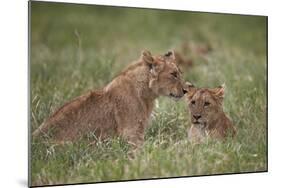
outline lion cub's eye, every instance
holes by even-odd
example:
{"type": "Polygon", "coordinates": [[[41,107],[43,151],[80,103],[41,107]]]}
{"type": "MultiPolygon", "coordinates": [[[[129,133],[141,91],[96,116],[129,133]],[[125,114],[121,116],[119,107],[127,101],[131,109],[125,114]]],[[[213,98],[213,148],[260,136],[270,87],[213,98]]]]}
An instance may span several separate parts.
{"type": "Polygon", "coordinates": [[[195,105],[195,101],[193,99],[191,102],[192,105],[195,105]]]}
{"type": "Polygon", "coordinates": [[[204,105],[206,107],[210,105],[210,102],[205,102],[204,105]]]}
{"type": "Polygon", "coordinates": [[[172,72],[171,75],[175,77],[176,79],[178,75],[177,76],[177,72],[172,72]]]}

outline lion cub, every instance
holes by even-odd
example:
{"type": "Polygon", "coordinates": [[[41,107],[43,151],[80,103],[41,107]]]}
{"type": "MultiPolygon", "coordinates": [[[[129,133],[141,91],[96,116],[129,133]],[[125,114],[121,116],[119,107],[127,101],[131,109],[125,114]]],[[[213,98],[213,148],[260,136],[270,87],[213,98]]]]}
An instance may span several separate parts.
{"type": "Polygon", "coordinates": [[[155,99],[160,96],[166,96],[175,99],[183,97],[186,92],[183,88],[185,84],[181,78],[181,73],[176,63],[174,52],[170,51],[163,55],[153,55],[145,49],[138,60],[131,64],[108,84],[103,88],[99,90],[93,90],[74,99],[64,105],[52,114],[38,129],[34,131],[33,136],[37,137],[41,136],[57,142],[74,141],[92,132],[97,138],[104,139],[110,137],[119,136],[123,138],[133,145],[139,146],[143,143],[145,130],[148,126],[150,117],[154,104],[155,99]]]}
{"type": "Polygon", "coordinates": [[[223,110],[223,105],[222,107],[224,97],[225,87],[224,85],[212,89],[208,88],[195,88],[192,84],[188,84],[188,92],[186,96],[191,117],[192,125],[188,132],[188,136],[190,141],[200,142],[204,140],[204,139],[208,137],[214,139],[225,139],[228,135],[235,136],[236,132],[235,128],[230,120],[226,115],[223,110]]]}

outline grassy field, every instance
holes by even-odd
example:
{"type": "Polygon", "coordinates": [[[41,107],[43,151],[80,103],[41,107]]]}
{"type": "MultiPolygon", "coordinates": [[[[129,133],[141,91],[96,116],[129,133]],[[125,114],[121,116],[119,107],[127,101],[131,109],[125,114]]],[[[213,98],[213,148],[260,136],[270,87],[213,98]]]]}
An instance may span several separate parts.
{"type": "Polygon", "coordinates": [[[182,44],[187,43],[193,46],[204,44],[210,44],[213,50],[202,58],[191,52],[183,55],[187,57],[192,56],[193,66],[188,70],[184,70],[184,79],[200,87],[206,86],[211,87],[226,83],[226,91],[224,106],[225,111],[232,119],[238,130],[237,138],[223,143],[211,141],[198,145],[191,145],[187,140],[187,130],[191,126],[184,99],[176,102],[168,98],[160,97],[155,107],[149,128],[146,132],[144,145],[134,157],[130,157],[130,146],[120,139],[114,139],[99,143],[95,146],[89,145],[82,141],[62,146],[55,146],[51,144],[32,140],[31,145],[31,175],[32,185],[90,182],[200,175],[261,171],[267,171],[267,130],[266,115],[267,111],[266,100],[266,17],[256,17],[186,12],[161,11],[140,9],[121,9],[76,5],[50,4],[33,2],[31,18],[31,60],[30,65],[31,77],[31,131],[35,130],[52,112],[67,101],[91,89],[99,88],[107,84],[129,63],[139,58],[142,49],[149,49],[154,54],[163,53],[170,49],[180,50],[182,44]]]}

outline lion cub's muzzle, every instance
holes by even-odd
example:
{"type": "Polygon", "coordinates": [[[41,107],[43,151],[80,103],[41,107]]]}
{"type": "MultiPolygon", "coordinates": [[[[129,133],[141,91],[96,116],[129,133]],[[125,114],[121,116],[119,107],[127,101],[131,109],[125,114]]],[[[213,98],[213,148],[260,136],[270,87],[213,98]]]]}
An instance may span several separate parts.
{"type": "Polygon", "coordinates": [[[202,128],[206,127],[206,122],[205,121],[200,114],[193,114],[191,118],[192,118],[192,123],[197,126],[202,128]]]}
{"type": "Polygon", "coordinates": [[[201,129],[207,128],[206,127],[207,125],[205,121],[201,118],[203,116],[199,115],[195,114],[197,115],[192,115],[192,124],[193,124],[197,127],[201,129]]]}
{"type": "Polygon", "coordinates": [[[182,89],[182,91],[178,94],[170,93],[169,96],[175,99],[179,99],[183,97],[185,93],[186,93],[188,92],[184,89],[182,89]]]}

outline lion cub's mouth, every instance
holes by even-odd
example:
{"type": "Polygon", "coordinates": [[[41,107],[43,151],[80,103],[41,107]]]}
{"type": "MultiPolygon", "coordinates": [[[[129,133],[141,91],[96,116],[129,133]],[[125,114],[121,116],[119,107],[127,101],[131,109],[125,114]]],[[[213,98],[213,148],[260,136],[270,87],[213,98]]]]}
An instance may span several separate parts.
{"type": "Polygon", "coordinates": [[[194,121],[193,124],[202,124],[198,121],[194,121]]]}
{"type": "Polygon", "coordinates": [[[169,96],[175,99],[179,99],[183,97],[183,95],[176,95],[172,93],[170,93],[169,96]]]}

